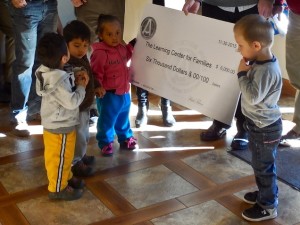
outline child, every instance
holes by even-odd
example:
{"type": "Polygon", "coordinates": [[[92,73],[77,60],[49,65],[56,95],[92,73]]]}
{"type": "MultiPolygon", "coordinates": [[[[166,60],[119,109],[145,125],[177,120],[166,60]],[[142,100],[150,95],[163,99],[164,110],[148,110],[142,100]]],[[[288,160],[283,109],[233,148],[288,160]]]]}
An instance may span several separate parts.
{"type": "Polygon", "coordinates": [[[263,17],[255,14],[244,17],[237,22],[234,27],[234,35],[240,52],[243,57],[238,68],[238,80],[242,94],[241,97],[242,111],[246,118],[245,126],[249,133],[249,148],[252,154],[252,163],[258,191],[246,193],[244,199],[246,203],[255,204],[250,208],[245,210],[242,215],[246,220],[253,221],[260,221],[277,218],[278,192],[275,159],[277,148],[280,140],[282,129],[281,113],[277,104],[281,93],[282,83],[281,71],[277,60],[271,52],[274,36],[272,25],[263,17]],[[251,65],[246,64],[250,61],[251,65]]]}
{"type": "Polygon", "coordinates": [[[74,157],[73,162],[72,171],[75,176],[86,177],[91,175],[95,172],[92,166],[94,164],[95,158],[94,156],[87,156],[86,154],[89,138],[89,129],[90,107],[92,104],[95,96],[94,92],[94,88],[93,77],[89,62],[87,56],[88,49],[90,44],[91,33],[87,25],[80,21],[74,20],[65,26],[63,30],[63,35],[66,41],[70,54],[70,59],[68,62],[68,67],[79,67],[84,68],[87,72],[89,76],[89,81],[86,87],[86,92],[85,97],[83,101],[79,107],[79,119],[80,123],[76,127],[76,141],[74,157]]]}
{"type": "Polygon", "coordinates": [[[75,80],[74,74],[63,71],[63,67],[70,58],[68,49],[65,40],[61,35],[54,33],[47,33],[40,39],[37,49],[37,56],[42,65],[37,70],[35,74],[37,78],[36,83],[36,90],[38,95],[42,96],[41,113],[41,121],[44,128],[43,136],[45,149],[44,151],[45,165],[49,182],[48,188],[49,192],[48,196],[50,199],[73,200],[80,198],[82,195],[83,182],[80,180],[74,183],[74,178],[72,178],[71,165],[74,156],[74,152],[76,136],[76,131],[75,127],[79,124],[79,106],[83,100],[85,95],[85,88],[89,80],[87,74],[83,71],[79,71],[75,80]]]}
{"type": "Polygon", "coordinates": [[[99,38],[100,42],[92,44],[91,66],[95,77],[95,81],[101,86],[96,89],[96,94],[99,98],[96,99],[99,116],[97,126],[97,133],[96,137],[103,156],[111,156],[113,153],[113,146],[114,136],[116,132],[121,147],[130,150],[136,149],[137,142],[130,127],[129,117],[129,113],[131,101],[129,92],[130,88],[129,79],[129,69],[126,64],[132,55],[133,46],[129,45],[125,46],[122,42],[122,34],[121,25],[117,17],[109,15],[105,15],[101,14],[98,19],[98,26],[96,32],[99,38]]]}

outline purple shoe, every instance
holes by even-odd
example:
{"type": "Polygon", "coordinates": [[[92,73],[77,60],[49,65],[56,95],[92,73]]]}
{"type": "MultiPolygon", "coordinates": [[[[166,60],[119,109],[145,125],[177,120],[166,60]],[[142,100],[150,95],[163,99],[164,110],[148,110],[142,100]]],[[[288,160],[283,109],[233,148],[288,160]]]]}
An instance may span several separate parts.
{"type": "Polygon", "coordinates": [[[122,149],[133,150],[137,148],[137,139],[133,138],[135,137],[131,137],[127,139],[124,142],[120,143],[120,146],[122,149]]]}
{"type": "Polygon", "coordinates": [[[113,155],[113,148],[112,143],[108,143],[110,144],[104,146],[101,150],[103,156],[109,156],[113,155]]]}

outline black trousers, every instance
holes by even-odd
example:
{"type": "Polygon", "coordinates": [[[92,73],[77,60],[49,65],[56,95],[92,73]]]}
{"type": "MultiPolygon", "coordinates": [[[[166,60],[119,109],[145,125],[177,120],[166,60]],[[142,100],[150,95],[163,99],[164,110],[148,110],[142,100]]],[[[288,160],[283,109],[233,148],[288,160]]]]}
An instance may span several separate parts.
{"type": "Polygon", "coordinates": [[[153,2],[152,0],[153,4],[164,6],[165,5],[165,1],[163,0],[153,0],[153,2]]]}
{"type": "MultiPolygon", "coordinates": [[[[246,15],[253,14],[258,14],[258,9],[256,4],[256,6],[244,11],[240,12],[239,12],[237,8],[236,8],[235,12],[231,12],[225,11],[220,8],[219,7],[202,2],[202,15],[208,17],[228,22],[234,23],[238,21],[241,18],[246,15]]],[[[245,121],[245,117],[242,112],[241,107],[241,99],[240,97],[238,103],[237,108],[235,114],[237,129],[238,131],[243,132],[245,131],[243,125],[245,121]]],[[[230,128],[230,125],[228,125],[216,120],[213,121],[214,125],[218,126],[222,128],[226,128],[226,129],[230,128]]]]}

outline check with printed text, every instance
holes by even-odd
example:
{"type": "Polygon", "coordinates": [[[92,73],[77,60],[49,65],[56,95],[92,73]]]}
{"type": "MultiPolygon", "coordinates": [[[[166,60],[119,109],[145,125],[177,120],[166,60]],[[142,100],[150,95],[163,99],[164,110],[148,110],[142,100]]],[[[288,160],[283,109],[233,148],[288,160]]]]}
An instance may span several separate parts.
{"type": "Polygon", "coordinates": [[[240,93],[237,77],[237,69],[241,56],[237,51],[237,45],[234,39],[233,28],[233,24],[197,15],[191,14],[187,16],[181,11],[171,9],[150,4],[146,6],[143,14],[132,60],[132,84],[142,88],[191,109],[196,110],[205,115],[222,122],[228,124],[232,122],[240,93]]]}

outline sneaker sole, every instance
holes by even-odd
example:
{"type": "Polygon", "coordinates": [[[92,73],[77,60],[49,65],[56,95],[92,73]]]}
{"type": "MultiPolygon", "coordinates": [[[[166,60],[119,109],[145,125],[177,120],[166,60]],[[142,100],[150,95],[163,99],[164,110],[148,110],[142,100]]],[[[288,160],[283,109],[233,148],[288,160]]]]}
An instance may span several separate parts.
{"type": "Polygon", "coordinates": [[[250,201],[244,198],[243,197],[243,201],[249,204],[251,204],[253,205],[257,202],[250,201]]]}
{"type": "Polygon", "coordinates": [[[246,216],[242,213],[242,216],[245,220],[253,222],[257,222],[267,220],[273,219],[277,217],[277,212],[276,214],[264,217],[255,219],[251,218],[250,218],[246,216]]]}

